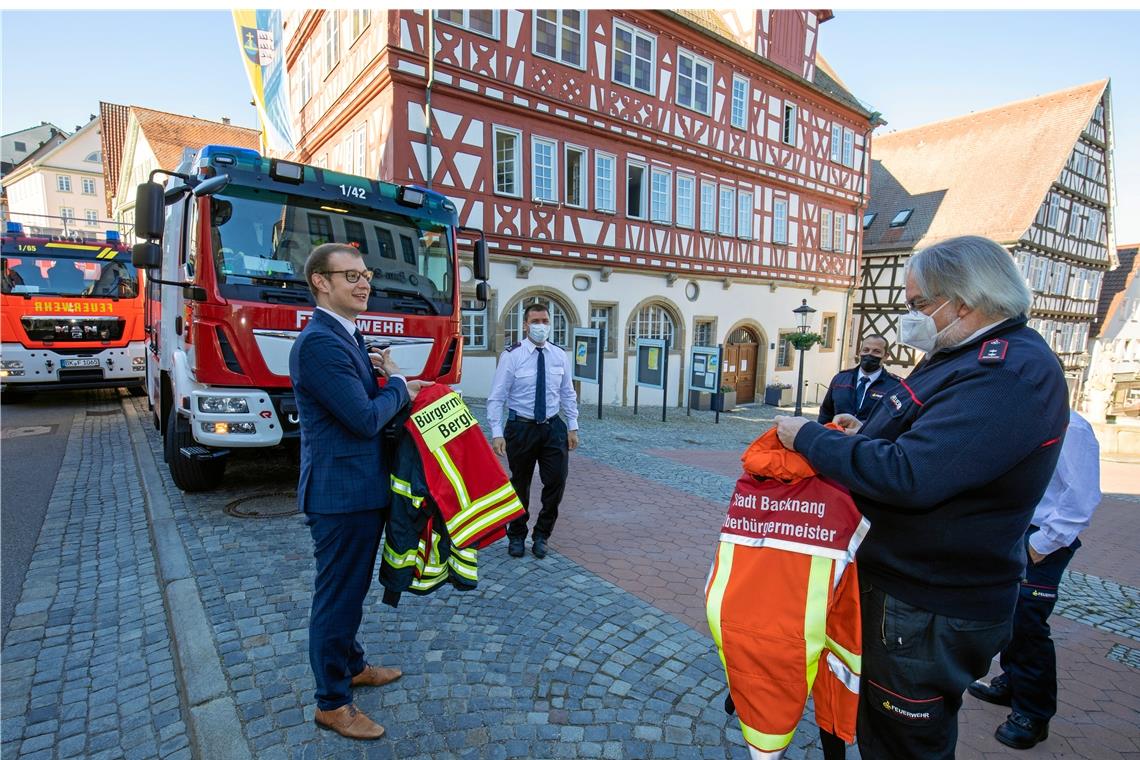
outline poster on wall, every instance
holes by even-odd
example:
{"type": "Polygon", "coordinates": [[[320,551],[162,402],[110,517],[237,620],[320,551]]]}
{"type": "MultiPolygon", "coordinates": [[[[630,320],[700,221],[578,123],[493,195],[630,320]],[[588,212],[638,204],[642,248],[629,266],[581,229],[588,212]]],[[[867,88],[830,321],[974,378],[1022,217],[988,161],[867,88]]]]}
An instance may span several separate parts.
{"type": "Polygon", "coordinates": [[[665,340],[657,339],[638,339],[636,343],[637,368],[636,375],[636,385],[644,387],[663,389],[665,380],[665,365],[664,356],[667,349],[667,344],[665,340]]]}
{"type": "Polygon", "coordinates": [[[571,348],[573,371],[572,379],[597,385],[600,380],[601,356],[601,338],[599,328],[583,328],[575,327],[572,333],[571,348]]]}

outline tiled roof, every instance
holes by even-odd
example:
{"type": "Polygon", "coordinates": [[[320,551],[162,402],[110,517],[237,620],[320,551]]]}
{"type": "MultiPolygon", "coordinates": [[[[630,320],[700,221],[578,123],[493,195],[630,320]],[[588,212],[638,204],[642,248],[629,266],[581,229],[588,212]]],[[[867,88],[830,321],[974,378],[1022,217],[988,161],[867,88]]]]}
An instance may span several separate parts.
{"type": "Polygon", "coordinates": [[[193,117],[131,106],[130,110],[138,121],[140,129],[154,153],[160,167],[169,170],[175,169],[179,163],[185,148],[196,149],[208,144],[228,145],[257,150],[259,146],[259,131],[193,117]]]}
{"type": "Polygon", "coordinates": [[[1074,146],[1105,91],[1109,80],[1103,80],[920,127],[875,137],[872,144],[871,196],[868,211],[878,213],[871,227],[864,234],[865,251],[919,248],[959,234],[980,234],[1006,244],[1017,241],[1030,226],[1053,181],[1058,178],[1074,146]],[[907,226],[890,229],[889,220],[901,209],[915,209],[907,226]]]}
{"type": "Polygon", "coordinates": [[[112,202],[115,197],[130,110],[125,106],[100,101],[102,161],[107,217],[111,219],[112,209],[112,202]]]}
{"type": "Polygon", "coordinates": [[[1118,267],[1105,273],[1102,283],[1096,317],[1090,332],[1091,336],[1096,337],[1100,335],[1104,325],[1109,324],[1123,300],[1136,275],[1140,259],[1137,254],[1140,244],[1117,245],[1118,267]]]}

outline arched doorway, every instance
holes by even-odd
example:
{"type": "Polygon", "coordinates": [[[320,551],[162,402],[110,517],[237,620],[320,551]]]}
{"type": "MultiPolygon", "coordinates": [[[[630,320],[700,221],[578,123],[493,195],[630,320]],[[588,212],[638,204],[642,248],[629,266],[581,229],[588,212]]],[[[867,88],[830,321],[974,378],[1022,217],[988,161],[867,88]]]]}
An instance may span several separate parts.
{"type": "Polygon", "coordinates": [[[757,335],[751,328],[741,327],[733,330],[725,344],[725,368],[722,374],[722,384],[735,388],[737,403],[749,403],[754,401],[759,360],[759,340],[757,335]]]}

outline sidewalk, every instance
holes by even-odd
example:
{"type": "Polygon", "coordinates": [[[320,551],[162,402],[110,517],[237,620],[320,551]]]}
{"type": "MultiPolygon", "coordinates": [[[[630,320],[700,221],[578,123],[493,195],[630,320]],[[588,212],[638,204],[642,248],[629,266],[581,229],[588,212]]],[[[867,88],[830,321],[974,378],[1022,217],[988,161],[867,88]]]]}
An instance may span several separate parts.
{"type": "MultiPolygon", "coordinates": [[[[414,758],[746,758],[737,722],[723,713],[724,675],[704,621],[703,584],[743,448],[783,410],[747,406],[713,424],[712,413],[632,414],[630,409],[582,410],[583,446],[572,455],[570,482],[546,560],[507,558],[504,541],[480,553],[480,587],[466,594],[405,595],[398,610],[382,606],[374,593],[361,630],[365,649],[380,664],[400,664],[406,676],[392,687],[358,691],[358,703],[389,730],[378,743],[354,743],[314,727],[306,631],[313,573],[309,532],[293,508],[296,468],[279,457],[256,451],[233,460],[224,491],[185,495],[172,486],[142,400],[93,405],[69,440],[65,463],[3,653],[3,758],[95,757],[414,758]],[[256,502],[263,519],[240,519],[229,514],[256,502]]],[[[966,697],[958,757],[1124,757],[1140,753],[1140,596],[1139,591],[1140,465],[1105,463],[1105,499],[1067,576],[1054,625],[1062,674],[1061,707],[1047,742],[1027,753],[1006,750],[991,737],[1004,712],[966,697]]],[[[787,758],[820,757],[809,710],[787,758]]],[[[468,400],[482,419],[480,401],[468,400]]]]}

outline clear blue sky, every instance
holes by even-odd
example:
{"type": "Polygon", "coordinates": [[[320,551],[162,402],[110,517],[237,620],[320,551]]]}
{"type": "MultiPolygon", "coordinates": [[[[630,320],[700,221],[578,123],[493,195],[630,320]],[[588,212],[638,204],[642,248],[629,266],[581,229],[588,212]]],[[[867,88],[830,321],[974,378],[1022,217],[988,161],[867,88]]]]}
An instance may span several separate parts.
{"type": "MultiPolygon", "coordinates": [[[[820,50],[856,95],[890,122],[885,131],[916,126],[1108,77],[1112,78],[1116,154],[1117,242],[1140,242],[1140,21],[1138,12],[918,12],[900,11],[866,12],[838,9],[834,18],[821,26],[820,50]]],[[[216,119],[228,115],[236,125],[257,127],[229,11],[135,12],[5,12],[0,14],[2,29],[2,117],[0,129],[5,133],[46,120],[70,130],[96,112],[100,100],[216,119]]]]}

